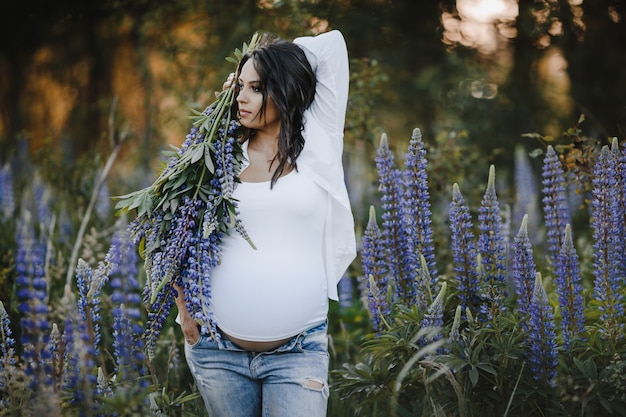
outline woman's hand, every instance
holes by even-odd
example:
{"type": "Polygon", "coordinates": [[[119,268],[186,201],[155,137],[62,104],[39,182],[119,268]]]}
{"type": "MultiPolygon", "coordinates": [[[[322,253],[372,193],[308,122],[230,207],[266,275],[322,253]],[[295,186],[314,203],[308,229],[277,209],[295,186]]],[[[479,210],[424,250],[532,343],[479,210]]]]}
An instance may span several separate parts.
{"type": "Polygon", "coordinates": [[[185,340],[189,345],[193,345],[199,340],[200,334],[199,330],[198,325],[188,312],[184,299],[183,290],[181,286],[174,285],[174,288],[177,292],[176,300],[176,304],[178,308],[181,325],[181,329],[183,333],[185,340]]]}
{"type": "MultiPolygon", "coordinates": [[[[235,78],[235,73],[230,73],[226,81],[224,82],[222,91],[224,91],[230,88],[234,87],[234,82],[233,82],[235,78]]],[[[216,97],[218,97],[221,92],[216,91],[215,94],[216,97]]]]}

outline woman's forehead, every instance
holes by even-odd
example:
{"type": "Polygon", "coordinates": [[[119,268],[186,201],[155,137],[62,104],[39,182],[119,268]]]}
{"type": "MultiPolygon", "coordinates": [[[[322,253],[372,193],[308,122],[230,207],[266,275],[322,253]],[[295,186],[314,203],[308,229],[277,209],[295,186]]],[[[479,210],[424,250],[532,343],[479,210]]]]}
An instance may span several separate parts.
{"type": "Polygon", "coordinates": [[[260,77],[256,70],[253,59],[248,59],[244,64],[242,68],[239,76],[240,80],[247,82],[261,82],[260,77]]]}

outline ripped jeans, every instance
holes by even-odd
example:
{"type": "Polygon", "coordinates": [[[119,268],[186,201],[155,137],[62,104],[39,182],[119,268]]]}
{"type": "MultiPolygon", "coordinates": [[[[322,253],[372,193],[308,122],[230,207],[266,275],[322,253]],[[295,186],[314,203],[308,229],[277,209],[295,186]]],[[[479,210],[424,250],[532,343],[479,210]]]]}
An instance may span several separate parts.
{"type": "Polygon", "coordinates": [[[287,342],[273,351],[255,353],[242,349],[222,336],[218,342],[203,334],[194,345],[185,344],[185,353],[188,365],[193,375],[210,417],[325,417],[329,395],[328,378],[328,351],[327,324],[323,323],[292,338],[287,342]]]}

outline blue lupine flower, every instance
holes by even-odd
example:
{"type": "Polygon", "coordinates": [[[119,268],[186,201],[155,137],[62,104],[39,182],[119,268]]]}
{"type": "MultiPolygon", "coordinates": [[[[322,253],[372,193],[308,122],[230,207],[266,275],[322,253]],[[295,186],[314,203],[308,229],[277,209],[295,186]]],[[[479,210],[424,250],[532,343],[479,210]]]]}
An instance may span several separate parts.
{"type": "Polygon", "coordinates": [[[410,237],[407,232],[405,217],[404,191],[402,173],[395,167],[393,154],[389,148],[386,135],[382,135],[376,161],[379,177],[379,190],[381,194],[382,221],[381,240],[389,276],[393,277],[395,294],[398,302],[404,305],[411,306],[415,304],[417,299],[417,279],[418,267],[415,243],[410,237]]]}
{"type": "MultiPolygon", "coordinates": [[[[14,365],[15,363],[14,353],[15,341],[12,336],[12,332],[10,326],[11,325],[10,320],[3,303],[0,300],[0,377],[5,366],[6,365],[14,365]]],[[[0,387],[2,387],[3,382],[0,378],[0,387]]]]}
{"type": "Polygon", "coordinates": [[[376,334],[380,334],[384,330],[381,321],[390,316],[390,308],[386,296],[388,289],[388,285],[387,264],[384,259],[384,251],[382,247],[381,234],[377,224],[375,212],[371,206],[368,224],[363,237],[361,254],[363,270],[368,291],[368,307],[371,317],[373,330],[376,334]]]}
{"type": "Polygon", "coordinates": [[[346,309],[351,307],[353,303],[353,294],[352,296],[353,288],[353,282],[350,276],[346,275],[343,276],[338,285],[339,304],[340,308],[346,309]]]}
{"type": "Polygon", "coordinates": [[[64,369],[62,389],[70,395],[69,403],[79,411],[79,415],[93,415],[92,400],[96,390],[97,379],[93,373],[96,355],[89,327],[79,308],[70,311],[65,321],[65,328],[63,334],[63,340],[65,348],[64,369]]]}
{"type": "Polygon", "coordinates": [[[70,245],[72,239],[74,235],[72,229],[72,225],[70,217],[67,208],[63,207],[60,212],[58,221],[59,225],[58,228],[58,232],[57,243],[65,245],[70,245]]]}
{"type": "Polygon", "coordinates": [[[23,349],[22,357],[26,363],[26,374],[31,377],[32,388],[36,390],[39,385],[45,386],[51,384],[52,364],[52,357],[49,344],[50,340],[50,325],[48,321],[47,290],[44,267],[45,261],[45,246],[35,239],[28,213],[26,213],[18,224],[17,237],[16,278],[18,309],[22,315],[20,322],[21,326],[21,341],[23,349]]]}
{"type": "MultiPolygon", "coordinates": [[[[412,247],[411,253],[403,255],[406,268],[410,270],[414,270],[420,267],[416,254],[420,253],[425,258],[433,286],[437,281],[437,275],[434,249],[429,189],[428,184],[426,152],[420,130],[414,129],[405,160],[405,170],[404,175],[405,189],[404,198],[402,199],[404,220],[406,225],[406,238],[412,247]]],[[[419,294],[425,293],[420,288],[419,294]]],[[[423,304],[424,309],[428,304],[423,304]]]]}
{"type": "Polygon", "coordinates": [[[594,167],[594,173],[592,195],[592,217],[591,224],[593,231],[594,247],[594,295],[599,304],[605,336],[613,340],[623,337],[622,333],[624,308],[624,298],[620,291],[624,276],[623,261],[620,257],[623,252],[624,243],[621,228],[623,207],[620,207],[621,199],[619,195],[618,180],[616,173],[616,154],[608,146],[604,146],[594,167]]]}
{"type": "Polygon", "coordinates": [[[485,300],[480,310],[480,318],[484,321],[493,321],[505,308],[502,302],[506,294],[506,256],[505,239],[501,232],[501,225],[502,219],[495,189],[495,168],[492,164],[489,173],[488,185],[479,209],[479,227],[478,248],[481,259],[481,268],[483,273],[484,291],[483,296],[485,300]]]}
{"type": "Polygon", "coordinates": [[[100,221],[105,222],[109,218],[111,209],[111,200],[108,185],[105,181],[101,187],[99,191],[94,209],[95,213],[97,217],[100,221]]]}
{"type": "Polygon", "coordinates": [[[111,300],[115,305],[125,305],[130,318],[136,321],[140,320],[141,314],[139,308],[142,301],[140,294],[140,284],[138,280],[138,271],[137,266],[139,261],[137,252],[129,236],[129,230],[122,227],[124,223],[120,223],[118,230],[114,232],[109,252],[110,256],[111,267],[109,273],[109,281],[112,289],[111,300]]]}
{"type": "Polygon", "coordinates": [[[528,219],[528,215],[524,215],[520,228],[514,240],[512,251],[512,274],[517,296],[517,306],[521,316],[521,321],[522,329],[528,330],[528,315],[533,295],[536,277],[536,266],[533,257],[533,252],[527,229],[528,219]]]}
{"type": "Polygon", "coordinates": [[[471,215],[457,184],[453,184],[453,194],[449,212],[449,220],[451,232],[451,251],[453,255],[453,268],[456,280],[456,287],[461,304],[463,308],[477,309],[480,304],[480,278],[478,274],[477,255],[476,246],[473,240],[474,236],[472,230],[473,226],[472,222],[471,215]]]}
{"type": "Polygon", "coordinates": [[[33,184],[33,199],[35,204],[37,219],[42,228],[46,228],[52,222],[52,212],[50,208],[51,202],[51,194],[50,190],[43,181],[39,175],[36,175],[33,184]]]}
{"type": "Polygon", "coordinates": [[[142,300],[139,294],[140,285],[137,279],[137,268],[138,256],[130,240],[127,229],[119,228],[113,235],[110,251],[110,261],[112,265],[109,278],[112,290],[111,299],[115,306],[111,312],[114,318],[113,329],[113,338],[114,356],[116,360],[116,370],[119,380],[122,381],[143,375],[147,371],[141,366],[144,360],[143,347],[143,342],[140,337],[144,329],[140,323],[141,318],[140,305],[142,300]]]}
{"type": "Polygon", "coordinates": [[[529,310],[530,315],[529,342],[529,349],[527,353],[530,366],[530,370],[535,380],[543,383],[550,387],[554,387],[556,383],[558,361],[557,356],[556,336],[553,312],[548,300],[548,298],[542,283],[541,274],[537,273],[534,287],[533,296],[529,310]]]}
{"type": "Polygon", "coordinates": [[[88,335],[92,338],[89,341],[93,348],[94,356],[99,356],[99,344],[101,339],[100,324],[101,320],[100,309],[100,300],[99,296],[101,287],[94,284],[95,279],[94,274],[91,268],[83,259],[79,259],[77,264],[76,275],[78,294],[78,310],[81,320],[85,323],[89,323],[88,335]]]}
{"type": "Polygon", "coordinates": [[[168,282],[156,295],[155,302],[151,303],[146,324],[146,328],[144,332],[144,337],[145,349],[149,359],[153,359],[155,352],[157,339],[169,314],[174,302],[172,283],[168,282]]]}
{"type": "Polygon", "coordinates": [[[567,202],[566,183],[564,175],[564,171],[560,160],[553,147],[549,144],[543,163],[542,183],[543,203],[547,242],[551,261],[554,262],[560,250],[564,233],[565,225],[571,223],[569,208],[567,202]]]}
{"type": "Polygon", "coordinates": [[[449,339],[452,342],[460,342],[461,338],[460,327],[464,309],[462,305],[457,305],[453,321],[450,332],[449,339]]]}
{"type": "Polygon", "coordinates": [[[563,345],[568,350],[573,339],[579,337],[584,331],[584,313],[582,280],[580,275],[579,260],[573,242],[571,228],[568,223],[565,228],[565,234],[561,249],[555,260],[554,269],[555,279],[559,300],[562,322],[563,345]]]}
{"type": "Polygon", "coordinates": [[[421,324],[421,328],[432,328],[435,332],[427,338],[423,338],[420,342],[421,346],[444,338],[443,337],[441,330],[444,324],[443,319],[445,294],[447,289],[447,283],[443,282],[440,290],[437,296],[424,315],[421,324]]]}
{"type": "MultiPolygon", "coordinates": [[[[515,147],[514,156],[514,161],[515,201],[513,207],[512,223],[516,224],[520,224],[524,215],[528,214],[530,219],[539,219],[537,179],[532,167],[528,154],[523,147],[519,145],[515,147]]],[[[529,235],[533,237],[536,236],[536,228],[532,229],[532,223],[529,226],[529,235]]]]}
{"type": "MultiPolygon", "coordinates": [[[[618,215],[621,219],[618,225],[620,236],[626,236],[626,146],[620,153],[618,138],[613,138],[611,150],[615,154],[616,162],[616,174],[619,185],[618,198],[620,202],[618,203],[619,211],[618,215]]],[[[621,249],[621,253],[616,256],[622,260],[621,271],[626,273],[626,243],[622,243],[621,247],[615,249],[621,249]]],[[[626,285],[626,278],[624,278],[621,285],[626,285]]]]}
{"type": "Polygon", "coordinates": [[[142,328],[131,315],[134,314],[133,309],[129,311],[124,304],[117,307],[114,312],[113,333],[113,343],[115,362],[115,369],[117,378],[120,382],[134,379],[145,374],[146,370],[141,366],[144,361],[143,344],[141,338],[142,328]]]}
{"type": "Polygon", "coordinates": [[[0,221],[5,221],[11,219],[15,210],[15,199],[14,195],[12,173],[10,164],[6,163],[0,170],[0,221]]]}

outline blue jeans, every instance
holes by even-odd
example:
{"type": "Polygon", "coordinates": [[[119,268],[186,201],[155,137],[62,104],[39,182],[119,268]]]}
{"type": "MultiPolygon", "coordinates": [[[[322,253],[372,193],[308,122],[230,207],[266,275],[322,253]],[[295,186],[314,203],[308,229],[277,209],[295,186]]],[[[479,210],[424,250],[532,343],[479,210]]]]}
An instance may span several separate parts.
{"type": "Polygon", "coordinates": [[[217,341],[209,336],[201,335],[199,340],[193,345],[185,344],[186,359],[199,391],[203,398],[210,417],[325,417],[329,395],[328,378],[328,349],[327,324],[323,323],[294,337],[283,345],[272,351],[255,353],[242,349],[224,337],[217,341]]]}

